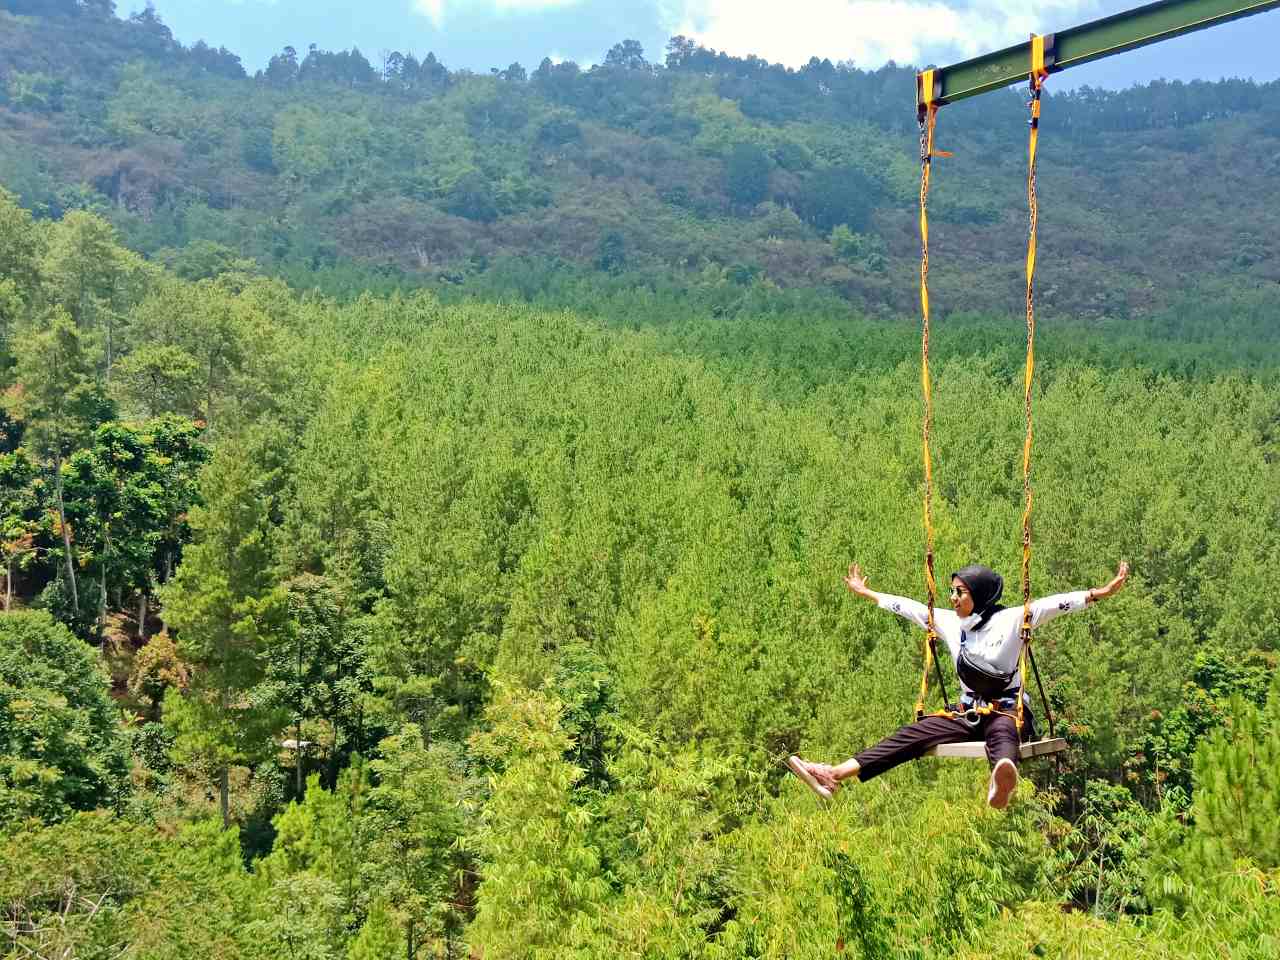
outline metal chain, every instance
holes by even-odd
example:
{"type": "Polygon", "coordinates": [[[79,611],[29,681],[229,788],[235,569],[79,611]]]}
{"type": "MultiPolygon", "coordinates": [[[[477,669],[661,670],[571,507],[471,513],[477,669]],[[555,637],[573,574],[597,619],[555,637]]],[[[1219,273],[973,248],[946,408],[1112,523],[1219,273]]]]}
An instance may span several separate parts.
{"type": "MultiPolygon", "coordinates": [[[[921,182],[919,198],[920,206],[921,259],[922,361],[923,414],[922,439],[924,477],[923,518],[926,537],[924,565],[927,595],[927,631],[924,649],[924,664],[919,696],[916,706],[916,718],[923,716],[930,667],[936,660],[937,635],[934,610],[936,602],[936,580],[934,564],[934,535],[932,511],[932,469],[930,436],[933,414],[931,376],[929,367],[930,315],[928,291],[929,245],[927,207],[937,107],[930,105],[918,113],[920,133],[921,182]]],[[[938,678],[942,685],[942,672],[938,665],[938,678]]]]}
{"type": "MultiPolygon", "coordinates": [[[[1034,379],[1035,314],[1034,307],[1034,278],[1036,262],[1038,225],[1037,170],[1037,152],[1043,76],[1033,70],[1030,76],[1030,130],[1028,160],[1027,189],[1029,224],[1025,298],[1027,343],[1024,377],[1024,401],[1025,433],[1023,455],[1023,481],[1024,507],[1022,517],[1022,553],[1021,580],[1023,600],[1023,615],[1020,633],[1021,647],[1020,668],[1024,685],[1027,654],[1031,640],[1031,583],[1032,531],[1031,527],[1033,498],[1031,479],[1033,436],[1032,392],[1034,379]]],[[[1024,701],[1020,692],[1017,707],[1017,726],[1020,731],[1023,724],[1024,701]]]]}

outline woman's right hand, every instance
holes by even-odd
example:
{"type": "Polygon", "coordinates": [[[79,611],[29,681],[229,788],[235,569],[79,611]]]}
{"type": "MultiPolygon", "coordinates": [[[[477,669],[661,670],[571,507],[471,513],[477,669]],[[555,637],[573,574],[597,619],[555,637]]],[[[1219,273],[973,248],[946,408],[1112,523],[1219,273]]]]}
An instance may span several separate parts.
{"type": "Polygon", "coordinates": [[[856,594],[864,597],[873,598],[874,594],[868,587],[859,565],[855,562],[850,565],[847,576],[844,578],[844,582],[850,591],[856,594]]]}

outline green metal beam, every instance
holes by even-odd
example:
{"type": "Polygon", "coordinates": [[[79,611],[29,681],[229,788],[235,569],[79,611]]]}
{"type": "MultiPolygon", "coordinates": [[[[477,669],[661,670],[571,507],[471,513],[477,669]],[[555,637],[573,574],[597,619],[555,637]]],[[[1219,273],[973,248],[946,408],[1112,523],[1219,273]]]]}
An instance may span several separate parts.
{"type": "MultiPolygon", "coordinates": [[[[1280,0],[1159,0],[1144,6],[1046,36],[1046,63],[1050,74],[1108,56],[1236,19],[1280,8],[1280,0]]],[[[950,66],[936,69],[934,73],[935,103],[946,104],[1027,80],[1030,70],[1031,45],[1030,41],[950,66]]],[[[922,99],[919,81],[916,98],[922,99]]]]}

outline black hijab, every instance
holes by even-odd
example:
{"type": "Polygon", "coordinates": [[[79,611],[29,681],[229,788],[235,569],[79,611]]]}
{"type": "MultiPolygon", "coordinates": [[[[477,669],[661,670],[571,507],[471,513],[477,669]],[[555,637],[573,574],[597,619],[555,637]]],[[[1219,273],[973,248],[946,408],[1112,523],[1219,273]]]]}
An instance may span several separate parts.
{"type": "Polygon", "coordinates": [[[973,564],[954,572],[952,576],[961,580],[969,590],[973,600],[974,612],[979,618],[972,628],[975,631],[981,630],[994,614],[1006,608],[998,603],[1003,591],[1003,580],[1001,576],[989,568],[978,564],[973,564]]]}

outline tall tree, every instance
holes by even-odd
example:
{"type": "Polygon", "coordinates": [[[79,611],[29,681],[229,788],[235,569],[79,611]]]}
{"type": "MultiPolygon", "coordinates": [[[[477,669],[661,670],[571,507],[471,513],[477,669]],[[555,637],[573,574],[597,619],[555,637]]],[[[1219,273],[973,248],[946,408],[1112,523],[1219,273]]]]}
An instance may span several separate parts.
{"type": "Polygon", "coordinates": [[[489,957],[549,957],[582,951],[598,935],[610,891],[593,833],[587,828],[592,815],[574,803],[573,792],[582,772],[563,759],[572,742],[560,723],[561,704],[552,697],[498,684],[487,714],[492,729],[474,739],[475,751],[500,771],[492,780],[492,795],[484,807],[477,846],[485,864],[485,881],[479,889],[477,911],[468,933],[489,957]]]}
{"type": "Polygon", "coordinates": [[[768,193],[771,164],[767,154],[757,144],[741,143],[734,147],[726,163],[726,187],[730,197],[737,204],[750,207],[764,200],[768,193]]]}
{"type": "Polygon", "coordinates": [[[3,609],[7,612],[11,609],[13,597],[13,583],[16,571],[32,564],[40,547],[36,539],[41,527],[41,515],[45,507],[38,482],[39,470],[23,450],[0,454],[0,551],[5,567],[5,580],[3,609]]]}
{"type": "Polygon", "coordinates": [[[612,47],[607,53],[605,59],[605,66],[635,70],[647,69],[649,65],[645,58],[642,45],[636,40],[628,39],[612,47]]]}
{"type": "Polygon", "coordinates": [[[21,207],[14,195],[0,187],[0,276],[13,283],[15,292],[20,295],[24,304],[30,305],[38,292],[40,263],[44,248],[44,238],[36,226],[30,213],[21,207]]]}
{"type": "Polygon", "coordinates": [[[1269,708],[1263,711],[1237,695],[1231,703],[1232,725],[1215,730],[1202,744],[1196,754],[1193,849],[1201,871],[1209,875],[1229,870],[1232,864],[1249,859],[1265,870],[1280,869],[1280,829],[1276,829],[1280,811],[1280,677],[1273,683],[1269,708]]]}
{"type": "Polygon", "coordinates": [[[26,424],[26,443],[52,468],[68,585],[75,614],[80,615],[73,533],[67,522],[63,478],[63,465],[67,456],[86,439],[93,427],[105,417],[107,405],[95,381],[92,364],[85,349],[81,333],[67,312],[60,307],[54,309],[50,322],[45,325],[32,325],[17,341],[17,374],[21,388],[10,401],[26,424]]]}
{"type": "Polygon", "coordinates": [[[271,58],[265,71],[259,75],[269,83],[278,86],[283,86],[294,81],[298,78],[299,66],[297,53],[295,48],[291,46],[285,46],[280,54],[275,55],[271,58]]]}
{"type": "MultiPolygon", "coordinates": [[[[303,573],[287,582],[291,627],[287,643],[270,648],[267,677],[294,715],[296,741],[315,740],[306,731],[313,721],[319,721],[321,739],[330,741],[330,762],[336,765],[339,747],[357,751],[365,692],[370,688],[363,669],[365,622],[333,579],[303,573]]],[[[305,753],[299,745],[296,759],[297,793],[301,795],[305,753]]]]}
{"type": "Polygon", "coordinates": [[[83,211],[69,211],[54,228],[42,267],[49,296],[65,308],[78,325],[88,328],[96,326],[99,312],[110,302],[118,271],[118,259],[121,252],[113,226],[97,215],[83,211]]]}
{"type": "Polygon", "coordinates": [[[147,411],[168,412],[203,419],[211,429],[220,417],[224,401],[242,404],[260,395],[261,386],[234,382],[245,361],[247,329],[261,317],[216,281],[201,281],[195,284],[163,283],[131,311],[130,339],[134,350],[119,373],[124,381],[117,389],[123,398],[147,411]]]}
{"type": "Polygon", "coordinates": [[[84,576],[94,575],[98,582],[98,625],[104,627],[109,597],[114,597],[115,609],[121,609],[126,593],[139,596],[139,633],[143,632],[146,616],[146,601],[156,570],[168,565],[169,554],[185,540],[184,532],[174,526],[196,500],[195,475],[208,453],[199,440],[199,429],[189,421],[170,416],[137,427],[114,421],[99,426],[93,433],[92,444],[74,454],[68,461],[66,482],[67,512],[80,535],[84,576]]]}
{"type": "Polygon", "coordinates": [[[39,265],[43,249],[43,235],[36,228],[30,214],[19,205],[15,197],[0,187],[0,387],[6,383],[8,370],[11,363],[11,343],[17,325],[37,303],[40,291],[39,265]]]}
{"type": "MultiPolygon", "coordinates": [[[[452,746],[428,747],[417,724],[407,724],[397,735],[384,739],[379,745],[380,758],[370,763],[378,782],[369,795],[369,845],[365,853],[370,884],[408,919],[407,928],[411,946],[441,909],[457,866],[456,844],[464,832],[462,762],[452,746]]],[[[445,912],[434,932],[450,936],[452,912],[445,912]]]]}
{"type": "Polygon", "coordinates": [[[122,328],[130,306],[140,301],[157,278],[157,270],[120,244],[113,226],[101,217],[82,211],[71,211],[54,227],[40,267],[47,297],[64,307],[79,327],[101,337],[102,368],[105,379],[110,380],[114,364],[122,346],[122,328]]]}
{"type": "Polygon", "coordinates": [[[288,641],[288,606],[286,590],[274,580],[270,514],[279,475],[255,462],[253,457],[228,445],[216,456],[203,476],[202,493],[206,504],[192,510],[190,520],[194,537],[173,580],[161,591],[166,621],[178,631],[179,650],[194,669],[185,695],[171,689],[164,704],[165,721],[176,733],[175,753],[181,761],[204,763],[217,783],[223,824],[229,824],[229,770],[234,764],[255,762],[272,752],[271,738],[287,723],[288,713],[255,689],[264,678],[268,649],[288,641]]]}

